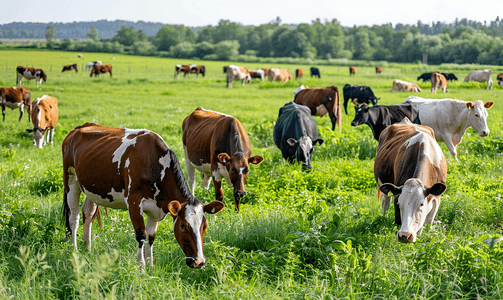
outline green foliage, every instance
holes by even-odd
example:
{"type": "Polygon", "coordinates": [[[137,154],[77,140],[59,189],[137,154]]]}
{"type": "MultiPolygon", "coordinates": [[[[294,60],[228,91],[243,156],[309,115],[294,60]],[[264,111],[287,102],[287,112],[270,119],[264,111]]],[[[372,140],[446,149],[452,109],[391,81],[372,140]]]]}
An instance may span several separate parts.
{"type": "Polygon", "coordinates": [[[92,40],[97,41],[99,40],[99,37],[98,32],[96,28],[97,27],[90,25],[91,29],[89,33],[87,33],[87,37],[92,40]]]}

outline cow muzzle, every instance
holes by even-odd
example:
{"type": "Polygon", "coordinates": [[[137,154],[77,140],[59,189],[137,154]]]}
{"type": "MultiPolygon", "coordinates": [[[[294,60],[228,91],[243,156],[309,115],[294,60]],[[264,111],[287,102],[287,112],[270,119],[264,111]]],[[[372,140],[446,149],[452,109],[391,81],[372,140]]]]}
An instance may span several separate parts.
{"type": "Polygon", "coordinates": [[[206,263],[206,259],[204,257],[202,258],[195,259],[191,257],[187,257],[186,260],[186,264],[191,268],[204,267],[206,263]]]}
{"type": "Polygon", "coordinates": [[[490,131],[489,129],[487,130],[485,130],[478,134],[482,137],[484,137],[489,135],[490,131]]]}
{"type": "Polygon", "coordinates": [[[305,171],[309,171],[313,169],[313,166],[310,164],[302,164],[302,169],[305,171]]]}
{"type": "Polygon", "coordinates": [[[401,242],[402,243],[409,243],[414,242],[414,234],[411,232],[398,232],[397,235],[397,241],[401,242]]]}
{"type": "Polygon", "coordinates": [[[235,191],[234,193],[234,197],[239,199],[245,197],[246,193],[245,191],[235,191]]]}

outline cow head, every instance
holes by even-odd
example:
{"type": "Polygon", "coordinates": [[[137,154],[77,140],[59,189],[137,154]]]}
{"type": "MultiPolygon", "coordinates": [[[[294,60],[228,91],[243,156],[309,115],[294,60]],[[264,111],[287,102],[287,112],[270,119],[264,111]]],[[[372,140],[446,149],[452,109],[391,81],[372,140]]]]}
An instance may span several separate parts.
{"type": "Polygon", "coordinates": [[[425,223],[431,223],[436,215],[440,202],[440,197],[446,189],[445,183],[436,183],[430,187],[425,187],[419,179],[413,178],[407,180],[403,186],[398,187],[390,183],[385,183],[380,186],[380,190],[386,195],[391,191],[393,195],[398,196],[398,202],[402,223],[401,227],[397,234],[397,241],[404,243],[416,242],[417,232],[422,229],[425,223]]]}
{"type": "Polygon", "coordinates": [[[287,144],[295,149],[295,157],[297,161],[302,163],[303,170],[310,170],[313,168],[311,164],[311,158],[313,150],[313,146],[323,144],[324,140],[322,139],[311,140],[311,138],[307,136],[303,136],[298,140],[291,138],[287,139],[287,144]]]}
{"type": "Polygon", "coordinates": [[[370,108],[365,104],[360,106],[356,105],[355,106],[355,117],[351,123],[351,126],[356,126],[367,123],[369,116],[369,112],[370,108]]]}
{"type": "Polygon", "coordinates": [[[43,145],[43,139],[46,129],[43,129],[37,126],[33,128],[35,129],[27,129],[27,132],[32,133],[33,139],[33,144],[39,148],[42,149],[43,145]]]}
{"type": "Polygon", "coordinates": [[[47,76],[43,70],[40,70],[41,74],[41,77],[45,83],[47,80],[47,76]]]}
{"type": "Polygon", "coordinates": [[[234,198],[236,206],[236,210],[239,211],[240,199],[244,197],[246,193],[244,186],[249,172],[249,164],[259,165],[263,161],[263,157],[258,155],[253,157],[249,157],[242,152],[237,152],[231,156],[226,153],[220,153],[217,157],[220,164],[224,167],[226,171],[229,175],[230,182],[227,182],[230,187],[234,187],[234,198]]]}
{"type": "Polygon", "coordinates": [[[374,97],[368,99],[372,102],[373,106],[376,106],[378,101],[380,98],[378,98],[374,96],[374,97]]]}
{"type": "Polygon", "coordinates": [[[191,205],[186,202],[181,204],[177,201],[173,201],[168,204],[168,209],[174,219],[173,226],[175,237],[186,257],[186,263],[190,268],[202,267],[207,263],[203,253],[203,245],[204,237],[208,224],[205,214],[215,214],[219,212],[224,208],[224,204],[219,201],[214,201],[206,205],[199,203],[195,205],[191,205]]]}
{"type": "Polygon", "coordinates": [[[479,135],[483,137],[489,135],[490,131],[487,125],[487,118],[488,114],[487,109],[490,109],[494,104],[494,102],[490,101],[484,104],[481,100],[476,100],[475,103],[471,102],[466,102],[467,109],[469,110],[468,115],[468,124],[474,128],[477,131],[479,135]]]}

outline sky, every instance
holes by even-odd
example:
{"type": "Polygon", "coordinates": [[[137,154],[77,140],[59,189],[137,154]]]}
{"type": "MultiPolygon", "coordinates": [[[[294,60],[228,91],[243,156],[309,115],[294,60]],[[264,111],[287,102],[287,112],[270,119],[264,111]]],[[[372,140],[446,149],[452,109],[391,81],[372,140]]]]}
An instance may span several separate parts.
{"type": "Polygon", "coordinates": [[[434,1],[426,0],[417,1],[397,0],[293,0],[285,1],[263,0],[240,1],[218,0],[89,0],[83,1],[61,0],[19,0],[15,1],[3,1],[0,24],[15,22],[61,22],[65,23],[77,21],[118,20],[156,22],[171,24],[181,24],[194,27],[198,26],[217,25],[219,20],[226,19],[246,25],[258,25],[270,22],[279,16],[284,24],[310,23],[318,18],[322,21],[336,19],[344,26],[348,27],[366,25],[370,26],[389,23],[416,24],[419,19],[424,23],[439,22],[451,23],[456,19],[465,18],[482,22],[495,20],[500,13],[503,18],[503,0],[438,0],[434,1]]]}

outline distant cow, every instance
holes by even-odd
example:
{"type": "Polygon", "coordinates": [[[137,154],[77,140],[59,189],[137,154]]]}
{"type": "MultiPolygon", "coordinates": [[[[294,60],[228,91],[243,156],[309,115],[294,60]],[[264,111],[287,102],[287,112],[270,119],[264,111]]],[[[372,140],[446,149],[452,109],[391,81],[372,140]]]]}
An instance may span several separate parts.
{"type": "MultiPolygon", "coordinates": [[[[416,79],[418,80],[422,79],[424,83],[425,82],[430,81],[431,77],[431,76],[433,72],[428,72],[430,73],[424,73],[416,79]]],[[[439,73],[442,74],[446,79],[447,80],[451,80],[449,81],[455,80],[457,81],[458,79],[454,74],[450,73],[439,73]]]]}
{"type": "Polygon", "coordinates": [[[429,127],[411,123],[407,118],[402,121],[390,126],[383,131],[380,138],[374,165],[374,175],[379,188],[378,197],[383,192],[382,207],[383,216],[390,206],[391,197],[387,193],[392,192],[394,197],[395,215],[395,223],[401,226],[396,236],[397,241],[404,243],[415,242],[418,234],[425,224],[432,224],[440,205],[440,197],[446,189],[447,164],[442,150],[435,140],[433,130],[429,127]]]}
{"type": "Polygon", "coordinates": [[[94,74],[96,78],[97,77],[98,77],[100,73],[110,73],[110,78],[112,78],[112,65],[94,65],[94,66],[90,74],[90,76],[91,78],[94,74]]]}
{"type": "Polygon", "coordinates": [[[455,80],[457,81],[458,79],[454,74],[450,73],[441,73],[446,79],[447,80],[451,80],[449,81],[455,80]]]}
{"type": "Polygon", "coordinates": [[[54,129],[59,117],[57,98],[46,95],[41,96],[43,97],[38,98],[32,103],[31,116],[31,120],[34,126],[34,129],[27,129],[27,132],[32,133],[33,137],[33,145],[34,145],[41,149],[47,142],[53,144],[54,129]],[[44,133],[46,138],[44,141],[44,133]]]}
{"type": "Polygon", "coordinates": [[[249,72],[251,79],[260,79],[262,83],[265,79],[265,74],[264,70],[251,70],[247,71],[249,72]]]}
{"type": "Polygon", "coordinates": [[[47,79],[47,77],[45,73],[42,69],[30,67],[18,66],[16,70],[17,70],[17,85],[21,85],[23,77],[29,80],[34,79],[36,79],[36,84],[37,86],[41,85],[42,81],[42,79],[45,83],[47,79]]]}
{"type": "Polygon", "coordinates": [[[349,69],[350,76],[352,75],[356,75],[357,70],[356,67],[352,66],[350,66],[349,69]]]}
{"type": "Polygon", "coordinates": [[[393,88],[389,91],[396,92],[406,91],[415,92],[422,92],[422,89],[416,84],[400,80],[396,79],[398,80],[394,80],[393,84],[393,88]]]}
{"type": "Polygon", "coordinates": [[[361,106],[355,105],[355,116],[350,126],[358,126],[362,124],[367,124],[372,131],[375,140],[379,141],[379,137],[383,130],[393,124],[400,122],[406,117],[414,123],[419,124],[418,111],[416,106],[411,103],[405,103],[403,104],[399,104],[387,106],[377,106],[369,108],[366,104],[361,106]]]}
{"type": "Polygon", "coordinates": [[[311,159],[314,145],[321,145],[324,141],[318,138],[318,133],[316,124],[311,115],[309,108],[303,105],[299,105],[293,102],[289,102],[280,108],[278,118],[275,124],[273,132],[274,141],[276,145],[282,152],[283,158],[287,159],[289,163],[293,163],[295,159],[302,164],[303,169],[308,170],[313,168],[311,164],[311,159]]]}
{"type": "Polygon", "coordinates": [[[503,73],[501,73],[497,75],[497,79],[498,85],[502,86],[503,88],[503,73]]]}
{"type": "Polygon", "coordinates": [[[470,72],[465,78],[464,81],[467,82],[471,81],[486,82],[488,83],[487,89],[492,89],[493,82],[492,79],[492,70],[490,69],[486,69],[484,70],[478,70],[470,72]]]}
{"type": "Polygon", "coordinates": [[[226,70],[227,72],[227,87],[232,89],[232,85],[233,81],[237,80],[241,80],[242,82],[242,86],[244,87],[245,86],[245,82],[250,83],[251,81],[251,77],[247,69],[243,67],[233,65],[229,65],[226,70]]]}
{"type": "Polygon", "coordinates": [[[67,65],[63,67],[62,72],[74,70],[77,72],[75,73],[78,73],[77,64],[73,64],[71,65],[67,65]]]}
{"type": "MultiPolygon", "coordinates": [[[[204,78],[205,74],[205,66],[201,66],[193,64],[182,65],[178,64],[175,67],[175,77],[179,78],[179,72],[183,72],[185,78],[188,73],[195,73],[197,78],[200,72],[204,78]]],[[[224,73],[225,71],[225,66],[224,68],[224,73]]]]}
{"type": "Polygon", "coordinates": [[[303,76],[303,70],[299,68],[300,69],[296,69],[295,73],[296,75],[296,79],[297,79],[303,76]]]}
{"type": "Polygon", "coordinates": [[[343,88],[344,103],[344,107],[346,114],[348,114],[347,109],[347,102],[351,99],[353,103],[360,103],[360,104],[364,103],[368,104],[372,102],[373,106],[377,105],[377,101],[380,100],[374,94],[370,87],[366,86],[362,86],[352,85],[346,84],[343,88]]]}
{"type": "Polygon", "coordinates": [[[19,120],[20,122],[24,114],[24,108],[26,108],[28,113],[28,118],[31,122],[31,92],[28,88],[22,87],[5,87],[0,89],[0,103],[2,107],[3,122],[5,122],[5,107],[8,107],[12,109],[19,108],[20,110],[20,115],[19,120]]]}
{"type": "Polygon", "coordinates": [[[376,73],[378,74],[382,73],[382,69],[383,70],[381,66],[376,66],[376,73]]]}
{"type": "Polygon", "coordinates": [[[341,120],[342,116],[340,102],[339,92],[337,86],[330,86],[332,87],[312,88],[308,88],[301,90],[295,95],[294,100],[295,103],[308,106],[311,111],[311,115],[314,115],[322,117],[328,113],[332,124],[332,130],[335,130],[336,122],[338,125],[341,133],[342,130],[341,125],[341,120]]]}
{"type": "Polygon", "coordinates": [[[425,82],[430,81],[432,72],[428,72],[430,73],[424,73],[417,78],[417,80],[421,80],[420,79],[424,81],[422,82],[425,82]]]}
{"type": "Polygon", "coordinates": [[[290,73],[288,69],[271,68],[269,72],[268,77],[270,81],[283,81],[285,82],[293,78],[290,73]]]}
{"type": "Polygon", "coordinates": [[[437,89],[440,87],[441,87],[443,92],[446,93],[448,92],[447,80],[446,80],[445,76],[437,72],[433,72],[431,76],[431,92],[432,94],[436,94],[437,89]]]}
{"type": "Polygon", "coordinates": [[[92,70],[95,65],[102,65],[102,61],[95,61],[93,62],[88,62],[86,65],[85,70],[87,71],[92,70]]]}
{"type": "Polygon", "coordinates": [[[318,78],[321,78],[320,72],[318,68],[314,67],[311,67],[310,70],[311,77],[316,76],[318,76],[318,78]]]}
{"type": "Polygon", "coordinates": [[[237,211],[239,211],[241,198],[246,194],[244,186],[250,170],[250,164],[258,165],[264,158],[258,155],[251,157],[252,150],[248,135],[239,120],[231,116],[198,107],[194,112],[184,119],[182,127],[183,131],[182,139],[183,141],[189,185],[193,193],[195,186],[195,168],[201,173],[205,190],[209,188],[209,180],[213,179],[216,200],[223,200],[222,177],[226,180],[229,187],[234,187],[234,199],[237,211]]]}
{"type": "Polygon", "coordinates": [[[82,54],[78,54],[78,58],[82,58],[82,54]]]}

